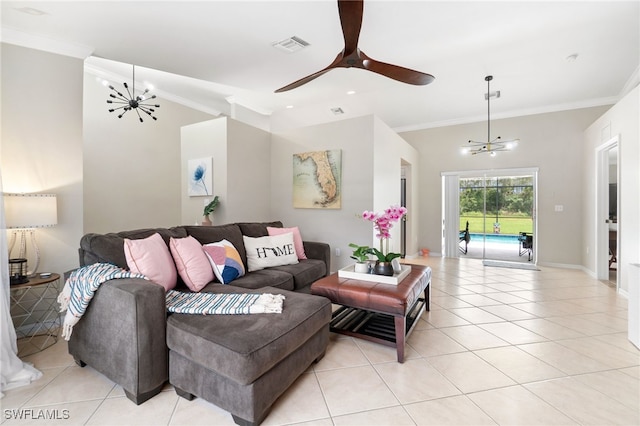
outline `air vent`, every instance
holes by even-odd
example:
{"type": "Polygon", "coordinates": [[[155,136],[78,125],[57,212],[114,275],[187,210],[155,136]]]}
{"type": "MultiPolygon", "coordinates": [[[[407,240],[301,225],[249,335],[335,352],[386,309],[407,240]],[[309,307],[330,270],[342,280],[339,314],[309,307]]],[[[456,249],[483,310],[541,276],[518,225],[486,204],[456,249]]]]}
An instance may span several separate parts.
{"type": "Polygon", "coordinates": [[[335,107],[330,109],[333,114],[335,115],[339,115],[344,114],[344,112],[342,108],[338,107],[335,107]]]}
{"type": "Polygon", "coordinates": [[[302,39],[293,35],[292,37],[285,39],[281,41],[272,43],[272,46],[278,49],[288,53],[293,53],[302,49],[310,45],[309,43],[302,39]]]}

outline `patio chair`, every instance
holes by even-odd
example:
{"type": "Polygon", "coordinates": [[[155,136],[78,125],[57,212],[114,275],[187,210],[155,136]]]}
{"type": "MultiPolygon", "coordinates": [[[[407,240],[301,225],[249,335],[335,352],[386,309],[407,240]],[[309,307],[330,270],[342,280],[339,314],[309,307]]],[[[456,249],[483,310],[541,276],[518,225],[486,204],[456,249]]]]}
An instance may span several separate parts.
{"type": "Polygon", "coordinates": [[[466,254],[467,254],[468,246],[469,241],[470,243],[469,223],[467,220],[466,224],[466,228],[464,230],[460,230],[459,233],[459,249],[461,253],[466,254]]]}
{"type": "Polygon", "coordinates": [[[525,232],[519,232],[518,240],[519,242],[519,256],[528,255],[528,261],[531,261],[533,252],[533,234],[525,232]]]}

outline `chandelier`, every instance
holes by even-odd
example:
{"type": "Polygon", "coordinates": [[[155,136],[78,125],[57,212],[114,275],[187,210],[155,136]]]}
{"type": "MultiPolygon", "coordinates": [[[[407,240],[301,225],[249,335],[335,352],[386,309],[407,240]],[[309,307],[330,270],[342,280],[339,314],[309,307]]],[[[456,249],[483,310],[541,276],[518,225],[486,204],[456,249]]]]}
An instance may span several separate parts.
{"type": "MultiPolygon", "coordinates": [[[[486,96],[487,102],[487,142],[479,141],[469,140],[467,146],[463,147],[464,152],[473,155],[485,153],[489,153],[490,156],[494,157],[498,151],[510,151],[517,145],[518,139],[503,141],[500,136],[499,136],[492,140],[491,138],[490,115],[490,100],[492,96],[490,89],[490,82],[494,77],[490,75],[485,77],[485,81],[487,81],[487,92],[486,96]]],[[[500,92],[498,91],[494,96],[499,97],[500,92]]]]}
{"type": "Polygon", "coordinates": [[[117,118],[122,118],[128,111],[135,110],[141,123],[144,121],[140,113],[140,111],[150,116],[154,120],[158,120],[153,114],[155,109],[161,106],[157,104],[144,103],[151,99],[155,99],[156,95],[145,97],[146,94],[150,92],[147,87],[141,95],[135,95],[135,64],[133,66],[132,88],[130,92],[128,84],[124,81],[123,85],[126,90],[128,96],[127,96],[115,89],[113,85],[107,86],[116,94],[112,93],[109,95],[111,99],[106,100],[108,104],[122,105],[115,108],[109,109],[109,112],[121,111],[117,118]]]}

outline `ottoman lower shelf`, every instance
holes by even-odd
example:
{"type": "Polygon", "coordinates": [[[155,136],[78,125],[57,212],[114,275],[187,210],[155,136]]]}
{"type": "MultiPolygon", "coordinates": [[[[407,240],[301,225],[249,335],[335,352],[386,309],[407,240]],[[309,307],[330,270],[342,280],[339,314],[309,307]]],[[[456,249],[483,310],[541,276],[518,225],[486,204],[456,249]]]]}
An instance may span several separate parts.
{"type": "MultiPolygon", "coordinates": [[[[333,312],[330,327],[330,331],[360,338],[393,347],[397,347],[396,318],[392,315],[345,306],[342,306],[333,312]]],[[[418,298],[406,317],[404,335],[402,341],[404,342],[413,329],[425,308],[425,299],[418,298]]]]}

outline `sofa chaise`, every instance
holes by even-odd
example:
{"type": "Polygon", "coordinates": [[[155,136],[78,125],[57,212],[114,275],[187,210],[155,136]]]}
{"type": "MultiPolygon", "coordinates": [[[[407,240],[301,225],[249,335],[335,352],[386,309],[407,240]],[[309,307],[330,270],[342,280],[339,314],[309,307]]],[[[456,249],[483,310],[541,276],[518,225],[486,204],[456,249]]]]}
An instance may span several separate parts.
{"type": "MultiPolygon", "coordinates": [[[[89,365],[122,387],[127,397],[135,403],[140,404],[157,394],[168,380],[179,395],[188,399],[200,397],[230,412],[237,424],[258,424],[264,419],[275,400],[314,362],[323,356],[328,344],[331,305],[328,299],[309,294],[311,284],[330,273],[330,247],[324,243],[303,241],[306,258],[292,264],[269,267],[249,272],[226,285],[211,281],[200,291],[210,293],[262,293],[281,294],[285,297],[282,313],[239,315],[197,315],[166,313],[165,288],[149,280],[130,278],[109,280],[99,287],[83,317],[74,327],[69,343],[69,352],[79,366],[89,365]]],[[[79,253],[81,266],[97,263],[112,263],[127,270],[124,241],[148,238],[157,233],[169,245],[170,240],[193,237],[202,245],[226,240],[234,245],[247,271],[247,256],[243,237],[257,238],[269,235],[268,227],[282,228],[282,222],[254,223],[247,222],[213,226],[184,226],[156,229],[146,229],[106,234],[87,234],[81,238],[79,253]]],[[[177,290],[188,291],[179,278],[177,290]]]]}

